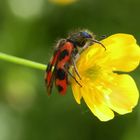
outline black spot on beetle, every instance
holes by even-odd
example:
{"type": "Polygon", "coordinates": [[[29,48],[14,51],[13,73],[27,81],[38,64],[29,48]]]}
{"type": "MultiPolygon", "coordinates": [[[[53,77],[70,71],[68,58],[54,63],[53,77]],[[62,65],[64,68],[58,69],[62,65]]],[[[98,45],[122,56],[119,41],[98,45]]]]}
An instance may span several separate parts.
{"type": "Polygon", "coordinates": [[[63,87],[59,85],[57,87],[59,92],[61,92],[63,89],[63,87]]]}
{"type": "Polygon", "coordinates": [[[56,79],[63,80],[66,78],[66,74],[64,70],[60,68],[56,70],[56,79]]]}
{"type": "Polygon", "coordinates": [[[69,55],[69,53],[66,49],[64,50],[60,53],[59,58],[60,61],[64,59],[65,57],[69,55]]]}

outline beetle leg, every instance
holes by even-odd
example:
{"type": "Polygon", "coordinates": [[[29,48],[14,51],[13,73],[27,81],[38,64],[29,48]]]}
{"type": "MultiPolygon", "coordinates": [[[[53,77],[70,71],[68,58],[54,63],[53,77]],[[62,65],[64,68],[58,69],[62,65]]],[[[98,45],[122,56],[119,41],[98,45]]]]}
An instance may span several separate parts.
{"type": "Polygon", "coordinates": [[[74,67],[74,69],[76,73],[80,80],[81,80],[81,77],[79,73],[75,63],[74,56],[72,54],[71,58],[72,64],[74,67]]]}
{"type": "Polygon", "coordinates": [[[103,35],[99,38],[102,39],[104,39],[108,36],[104,35],[103,35]]]}
{"type": "Polygon", "coordinates": [[[73,75],[69,72],[68,67],[70,66],[65,65],[64,68],[65,72],[72,77],[79,86],[82,87],[82,86],[73,75]]]}

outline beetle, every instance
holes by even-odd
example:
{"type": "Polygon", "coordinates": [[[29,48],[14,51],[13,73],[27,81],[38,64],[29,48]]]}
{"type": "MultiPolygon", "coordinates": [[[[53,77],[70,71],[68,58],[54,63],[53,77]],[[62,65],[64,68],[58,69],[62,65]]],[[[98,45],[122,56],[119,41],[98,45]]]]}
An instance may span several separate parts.
{"type": "Polygon", "coordinates": [[[67,89],[68,83],[69,85],[68,75],[72,77],[81,88],[82,86],[78,81],[72,74],[69,70],[69,69],[72,65],[79,79],[81,79],[80,75],[78,72],[77,67],[76,69],[75,59],[79,52],[79,48],[83,48],[82,49],[89,46],[90,45],[85,46],[88,42],[94,44],[92,43],[97,43],[101,45],[101,46],[105,48],[105,47],[102,43],[95,39],[93,35],[87,31],[80,31],[70,35],[65,39],[63,39],[59,40],[54,51],[53,57],[51,59],[47,66],[46,72],[45,75],[45,82],[47,89],[48,95],[50,95],[52,91],[53,84],[55,83],[56,88],[57,86],[58,91],[61,95],[65,95],[67,89]]]}

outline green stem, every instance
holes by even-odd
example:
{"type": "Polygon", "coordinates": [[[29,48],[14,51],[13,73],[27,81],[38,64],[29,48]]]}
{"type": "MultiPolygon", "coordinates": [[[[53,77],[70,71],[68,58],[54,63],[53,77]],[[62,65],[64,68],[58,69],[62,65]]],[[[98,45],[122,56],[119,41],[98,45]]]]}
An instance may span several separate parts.
{"type": "Polygon", "coordinates": [[[23,65],[29,67],[31,67],[37,69],[44,70],[42,71],[46,70],[47,66],[44,64],[39,63],[28,60],[21,58],[20,58],[13,56],[3,53],[0,52],[0,60],[3,60],[18,64],[23,65]]]}

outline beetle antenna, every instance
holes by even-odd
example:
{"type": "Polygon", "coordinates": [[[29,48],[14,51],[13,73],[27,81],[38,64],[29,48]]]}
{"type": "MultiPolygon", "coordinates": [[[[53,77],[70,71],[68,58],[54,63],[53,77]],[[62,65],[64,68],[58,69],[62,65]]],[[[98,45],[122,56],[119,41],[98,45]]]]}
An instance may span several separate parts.
{"type": "Polygon", "coordinates": [[[100,41],[93,39],[91,39],[91,41],[99,44],[106,50],[106,48],[100,41]]]}

